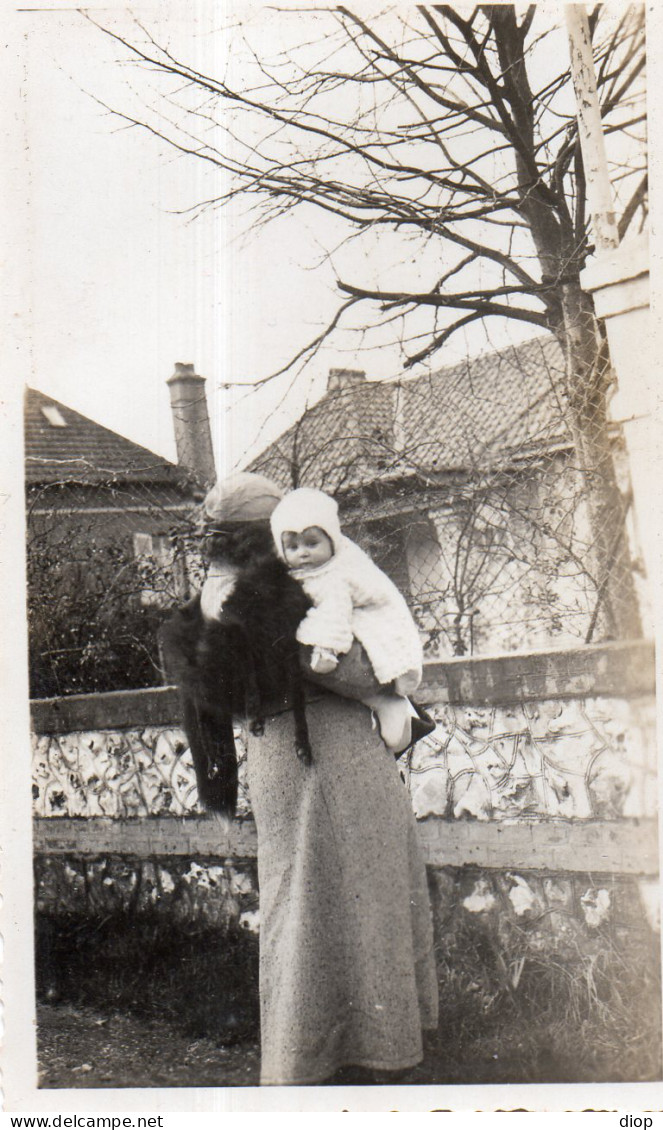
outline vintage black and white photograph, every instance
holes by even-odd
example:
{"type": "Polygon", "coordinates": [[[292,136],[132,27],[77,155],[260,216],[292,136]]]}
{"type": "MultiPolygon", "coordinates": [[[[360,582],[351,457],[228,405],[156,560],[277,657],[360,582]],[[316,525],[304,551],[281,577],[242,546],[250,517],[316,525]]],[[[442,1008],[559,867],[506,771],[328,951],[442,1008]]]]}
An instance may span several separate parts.
{"type": "Polygon", "coordinates": [[[16,172],[20,179],[20,346],[10,358],[2,395],[23,419],[20,459],[6,488],[25,514],[12,584],[27,643],[9,662],[24,672],[27,726],[11,753],[16,824],[33,804],[19,866],[28,914],[15,943],[25,954],[24,1017],[35,1017],[34,1058],[9,1085],[15,1101],[113,1103],[140,1090],[157,1109],[194,1088],[198,1110],[228,1088],[243,1109],[475,1109],[496,1110],[505,1084],[527,1109],[555,1109],[555,1085],[575,1085],[581,1110],[595,1085],[643,1085],[650,1104],[662,1077],[655,630],[660,563],[655,319],[650,309],[650,146],[646,59],[653,17],[643,4],[495,4],[170,2],[26,7],[14,11],[16,172]]]}

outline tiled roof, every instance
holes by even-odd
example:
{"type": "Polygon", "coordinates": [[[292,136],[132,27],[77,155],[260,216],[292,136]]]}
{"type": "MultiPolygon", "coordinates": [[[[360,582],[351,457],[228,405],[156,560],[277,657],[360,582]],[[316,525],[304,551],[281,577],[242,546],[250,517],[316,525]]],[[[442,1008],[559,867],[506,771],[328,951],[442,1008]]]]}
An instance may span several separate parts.
{"type": "Polygon", "coordinates": [[[26,481],[29,486],[63,482],[98,486],[113,483],[167,484],[171,486],[185,485],[186,477],[181,468],[143,447],[134,443],[42,393],[28,388],[25,397],[25,435],[26,481]]]}
{"type": "Polygon", "coordinates": [[[492,466],[567,439],[560,392],[564,366],[562,350],[554,337],[547,335],[474,358],[421,377],[378,382],[362,381],[328,393],[252,463],[249,468],[269,475],[285,488],[293,485],[292,467],[297,467],[297,485],[316,486],[333,493],[381,480],[398,478],[415,473],[432,473],[492,466]]]}

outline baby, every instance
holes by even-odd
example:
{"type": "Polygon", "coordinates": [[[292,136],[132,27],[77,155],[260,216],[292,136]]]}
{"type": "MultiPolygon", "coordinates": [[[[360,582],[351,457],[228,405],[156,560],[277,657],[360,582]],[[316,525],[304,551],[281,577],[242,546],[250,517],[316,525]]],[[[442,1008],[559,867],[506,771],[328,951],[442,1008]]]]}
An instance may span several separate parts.
{"type": "Polygon", "coordinates": [[[376,679],[385,689],[362,700],[376,715],[383,741],[389,750],[397,755],[434,728],[434,723],[406,697],[416,690],[422,678],[423,651],[418,631],[404,599],[392,582],[356,544],[342,534],[335,500],[320,490],[301,488],[289,492],[275,508],[270,519],[276,550],[289,567],[292,576],[300,582],[313,605],[299,625],[297,636],[299,643],[313,647],[311,669],[320,674],[331,673],[356,638],[366,651],[376,679]]]}

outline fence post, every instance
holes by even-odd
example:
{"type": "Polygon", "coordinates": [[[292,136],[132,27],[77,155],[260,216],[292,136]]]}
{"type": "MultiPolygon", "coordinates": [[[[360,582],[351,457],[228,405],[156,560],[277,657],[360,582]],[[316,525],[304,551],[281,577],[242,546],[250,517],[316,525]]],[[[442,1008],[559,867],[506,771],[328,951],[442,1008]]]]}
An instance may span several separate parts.
{"type": "Polygon", "coordinates": [[[580,4],[565,5],[565,16],[569,35],[571,76],[575,93],[578,131],[582,153],[588,200],[592,217],[596,246],[601,250],[618,247],[619,239],[614,207],[611,182],[609,177],[600,109],[595,76],[592,45],[586,9],[580,4]]]}

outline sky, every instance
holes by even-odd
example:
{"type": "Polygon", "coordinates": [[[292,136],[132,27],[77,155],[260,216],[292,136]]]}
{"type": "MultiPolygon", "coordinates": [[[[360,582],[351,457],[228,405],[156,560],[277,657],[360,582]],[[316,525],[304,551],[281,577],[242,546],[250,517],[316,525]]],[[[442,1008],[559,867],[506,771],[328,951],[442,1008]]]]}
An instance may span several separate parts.
{"type": "MultiPolygon", "coordinates": [[[[16,175],[25,178],[27,193],[14,189],[17,228],[8,230],[9,258],[20,270],[23,299],[16,378],[166,457],[176,459],[166,381],[176,362],[190,362],[205,377],[219,474],[256,454],[298,416],[307,396],[315,400],[323,393],[330,366],[364,368],[369,378],[387,378],[402,373],[397,350],[386,345],[365,353],[325,347],[293,389],[291,376],[282,377],[258,393],[228,393],[224,381],[252,382],[278,369],[331,318],[337,307],[332,266],[321,261],[325,236],[319,220],[299,213],[254,232],[244,205],[191,217],[185,210],[218,191],[219,185],[202,161],[180,156],[139,129],[126,127],[98,103],[130,108],[132,86],[143,93],[150,76],[119,63],[119,48],[78,12],[56,2],[15,12],[13,53],[21,95],[11,127],[16,175]]],[[[165,42],[206,71],[223,65],[224,41],[216,20],[219,7],[203,0],[185,5],[168,0],[158,4],[141,1],[131,8],[165,42]]],[[[454,340],[434,362],[439,366],[486,347],[484,338],[472,335],[454,340]]],[[[108,3],[88,9],[101,21],[124,32],[132,25],[125,5],[108,3]]],[[[494,345],[531,335],[532,329],[512,323],[490,326],[494,345]]],[[[260,8],[252,8],[254,22],[260,23],[260,8]]]]}
{"type": "MultiPolygon", "coordinates": [[[[325,349],[292,393],[288,376],[257,394],[229,394],[220,387],[227,380],[250,382],[277,370],[331,318],[336,308],[332,267],[321,265],[320,221],[301,216],[280,220],[252,236],[245,206],[192,217],[182,212],[214,190],[202,161],[180,157],[138,129],[128,129],[94,99],[125,107],[128,83],[141,85],[146,77],[118,64],[119,48],[76,11],[57,5],[17,11],[14,28],[21,98],[13,127],[28,188],[15,233],[23,228],[20,252],[27,306],[23,314],[22,347],[25,382],[137,442],[174,460],[175,451],[166,381],[177,361],[190,362],[205,377],[219,471],[229,470],[277,436],[302,410],[304,394],[316,399],[323,393],[330,366],[362,367],[370,378],[397,376],[401,370],[396,350],[385,347],[366,356],[339,348],[325,349]]],[[[202,68],[214,66],[223,47],[211,3],[183,4],[135,4],[131,10],[202,68]]],[[[123,6],[90,8],[95,17],[123,31],[131,25],[123,6]]],[[[468,348],[463,340],[445,351],[444,362],[457,361],[468,348]]],[[[484,343],[470,340],[470,351],[478,351],[484,343]]]]}

